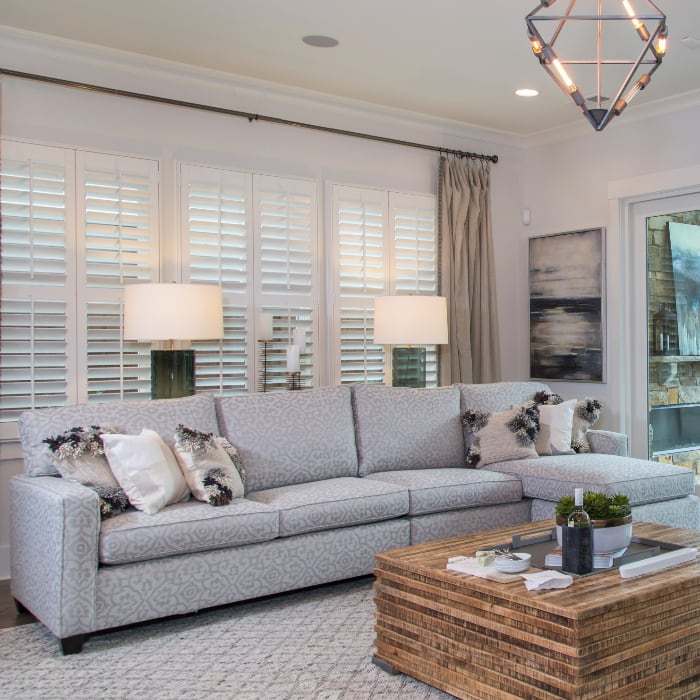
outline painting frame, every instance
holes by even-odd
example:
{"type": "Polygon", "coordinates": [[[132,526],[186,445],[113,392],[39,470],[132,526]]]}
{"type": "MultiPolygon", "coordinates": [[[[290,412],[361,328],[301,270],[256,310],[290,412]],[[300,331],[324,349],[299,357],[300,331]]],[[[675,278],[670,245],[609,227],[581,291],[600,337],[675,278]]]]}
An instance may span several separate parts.
{"type": "Polygon", "coordinates": [[[605,291],[606,270],[604,226],[528,238],[529,363],[530,367],[530,378],[535,380],[598,383],[606,383],[606,354],[605,291]]]}

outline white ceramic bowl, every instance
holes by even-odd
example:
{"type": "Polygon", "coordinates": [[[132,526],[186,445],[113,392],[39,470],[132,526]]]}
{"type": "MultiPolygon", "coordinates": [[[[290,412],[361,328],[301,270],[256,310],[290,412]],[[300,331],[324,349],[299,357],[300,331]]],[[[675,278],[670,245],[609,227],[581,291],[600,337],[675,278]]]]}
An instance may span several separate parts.
{"type": "Polygon", "coordinates": [[[497,570],[503,573],[519,573],[528,569],[530,565],[531,554],[527,553],[517,553],[518,559],[513,559],[503,556],[497,556],[493,564],[497,570]]]}

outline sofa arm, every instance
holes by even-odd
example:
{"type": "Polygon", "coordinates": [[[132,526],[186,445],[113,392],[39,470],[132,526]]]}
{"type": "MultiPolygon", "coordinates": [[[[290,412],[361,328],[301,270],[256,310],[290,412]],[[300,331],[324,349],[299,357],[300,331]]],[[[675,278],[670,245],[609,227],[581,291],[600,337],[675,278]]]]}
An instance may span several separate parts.
{"type": "Polygon", "coordinates": [[[85,486],[56,477],[29,477],[21,475],[10,478],[11,554],[11,590],[13,597],[30,611],[62,641],[72,637],[77,637],[94,630],[97,569],[100,526],[99,501],[97,494],[85,486]]]}
{"type": "Polygon", "coordinates": [[[591,429],[586,432],[586,436],[590,446],[591,452],[596,453],[623,456],[628,456],[628,440],[627,435],[617,432],[591,429]]]}

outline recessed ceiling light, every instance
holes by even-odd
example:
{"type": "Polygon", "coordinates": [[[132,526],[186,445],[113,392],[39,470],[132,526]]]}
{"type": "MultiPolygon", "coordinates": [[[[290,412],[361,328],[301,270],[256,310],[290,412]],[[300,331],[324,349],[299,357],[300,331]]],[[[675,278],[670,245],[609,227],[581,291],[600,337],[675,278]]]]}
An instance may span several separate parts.
{"type": "Polygon", "coordinates": [[[321,35],[307,35],[302,38],[303,42],[313,47],[326,48],[338,46],[338,40],[332,37],[321,35]]]}
{"type": "Polygon", "coordinates": [[[682,38],[680,43],[687,48],[692,49],[700,49],[700,38],[693,36],[687,36],[682,38]]]}
{"type": "Polygon", "coordinates": [[[522,97],[534,97],[539,95],[539,91],[535,89],[524,88],[522,89],[517,89],[515,92],[516,95],[522,97]]]}

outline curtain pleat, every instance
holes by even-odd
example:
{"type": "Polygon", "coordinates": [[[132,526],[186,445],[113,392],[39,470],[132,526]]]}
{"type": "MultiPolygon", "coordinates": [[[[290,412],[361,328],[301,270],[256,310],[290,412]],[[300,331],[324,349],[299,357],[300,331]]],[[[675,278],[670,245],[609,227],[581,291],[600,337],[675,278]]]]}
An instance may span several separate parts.
{"type": "Polygon", "coordinates": [[[447,299],[449,323],[449,343],[441,349],[441,385],[455,382],[484,383],[500,380],[500,359],[496,291],[490,201],[490,163],[482,160],[464,160],[444,157],[440,158],[439,192],[439,220],[441,243],[441,292],[447,299]]]}

